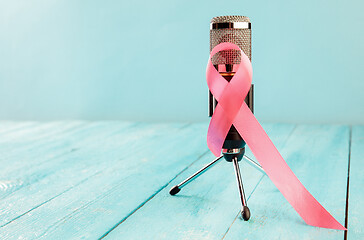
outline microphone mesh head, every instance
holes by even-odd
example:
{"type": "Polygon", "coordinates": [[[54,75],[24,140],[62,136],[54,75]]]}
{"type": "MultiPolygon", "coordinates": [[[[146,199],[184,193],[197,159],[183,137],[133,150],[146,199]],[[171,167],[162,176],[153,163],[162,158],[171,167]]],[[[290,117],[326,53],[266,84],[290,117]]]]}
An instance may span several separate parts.
{"type": "MultiPolygon", "coordinates": [[[[228,27],[230,28],[210,29],[210,51],[217,45],[223,42],[230,42],[238,45],[241,49],[249,58],[251,60],[251,28],[238,28],[228,27]]],[[[212,61],[213,65],[228,64],[239,64],[241,59],[240,52],[236,50],[225,50],[217,53],[212,57],[212,61]]],[[[250,27],[250,21],[248,17],[244,16],[221,16],[212,18],[211,24],[218,23],[249,23],[250,27]]]]}

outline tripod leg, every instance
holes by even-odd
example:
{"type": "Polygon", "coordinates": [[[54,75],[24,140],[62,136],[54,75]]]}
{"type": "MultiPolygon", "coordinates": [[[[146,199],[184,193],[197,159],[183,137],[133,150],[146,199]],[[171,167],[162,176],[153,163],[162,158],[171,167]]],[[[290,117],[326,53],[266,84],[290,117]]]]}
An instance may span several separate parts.
{"type": "Polygon", "coordinates": [[[243,158],[247,161],[245,162],[247,162],[252,166],[256,168],[256,169],[260,171],[264,174],[266,174],[263,168],[256,162],[250,158],[245,155],[244,156],[243,158]]]}
{"type": "Polygon", "coordinates": [[[243,186],[241,177],[240,170],[237,157],[234,157],[233,160],[234,168],[237,180],[238,187],[241,201],[243,208],[242,206],[241,214],[242,216],[245,221],[249,220],[250,216],[250,211],[247,205],[247,201],[246,200],[243,186]]]}
{"type": "Polygon", "coordinates": [[[174,195],[178,193],[181,189],[194,179],[198,177],[200,175],[207,170],[221,159],[223,156],[221,155],[205,166],[191,176],[187,178],[187,179],[183,181],[179,184],[171,188],[169,193],[172,195],[174,195]]]}

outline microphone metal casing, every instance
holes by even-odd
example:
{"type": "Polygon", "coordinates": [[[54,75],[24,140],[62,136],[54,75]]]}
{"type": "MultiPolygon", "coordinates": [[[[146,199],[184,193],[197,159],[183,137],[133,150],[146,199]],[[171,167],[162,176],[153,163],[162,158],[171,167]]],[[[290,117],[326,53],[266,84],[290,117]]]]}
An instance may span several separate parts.
{"type": "MultiPolygon", "coordinates": [[[[217,45],[224,42],[230,42],[238,45],[243,52],[251,61],[251,24],[249,18],[245,16],[220,16],[212,18],[210,25],[210,52],[217,45]]],[[[231,80],[235,73],[241,60],[241,53],[237,50],[225,50],[217,53],[211,59],[214,66],[227,81],[231,80]]],[[[224,157],[227,161],[231,161],[233,155],[239,155],[239,161],[244,153],[245,142],[234,127],[232,125],[226,137],[223,148],[224,157]]],[[[209,91],[209,116],[211,117],[218,103],[211,93],[209,91]]],[[[253,92],[254,86],[253,83],[245,99],[245,101],[253,113],[253,92]]]]}
{"type": "MultiPolygon", "coordinates": [[[[248,17],[244,16],[220,16],[212,18],[210,25],[210,52],[217,45],[224,42],[230,42],[238,45],[243,52],[251,61],[251,23],[248,17]]],[[[224,76],[232,76],[229,78],[225,77],[229,82],[232,77],[234,72],[240,62],[241,57],[239,51],[235,50],[227,50],[216,53],[212,58],[212,63],[219,72],[224,76]]],[[[210,91],[209,96],[209,117],[211,117],[217,104],[217,103],[210,91]]],[[[253,84],[245,100],[250,109],[253,111],[254,106],[253,97],[253,84]]]]}

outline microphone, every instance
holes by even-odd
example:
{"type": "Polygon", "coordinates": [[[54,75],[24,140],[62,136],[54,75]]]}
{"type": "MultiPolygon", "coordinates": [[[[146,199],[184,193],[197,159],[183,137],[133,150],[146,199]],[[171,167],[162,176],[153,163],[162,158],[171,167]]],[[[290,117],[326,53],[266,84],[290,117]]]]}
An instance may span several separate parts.
{"type": "MultiPolygon", "coordinates": [[[[193,180],[215,165],[224,157],[226,161],[233,163],[241,202],[242,203],[241,216],[245,221],[249,220],[251,213],[247,205],[247,201],[245,196],[242,179],[238,162],[243,158],[255,168],[264,173],[263,168],[255,161],[244,155],[246,143],[233,125],[232,125],[224,141],[221,155],[186,179],[171,188],[169,193],[173,195],[177,194],[179,191],[193,180]]],[[[219,16],[212,19],[210,23],[210,52],[217,45],[221,43],[228,42],[236,44],[251,61],[251,24],[249,18],[244,16],[219,16]]],[[[232,79],[238,69],[241,59],[241,52],[237,50],[225,50],[217,53],[212,57],[211,62],[218,72],[228,81],[232,79]]],[[[218,103],[210,91],[209,96],[209,117],[212,117],[214,111],[218,103]]],[[[252,85],[245,99],[248,107],[253,111],[253,85],[252,85]]]]}
{"type": "MultiPolygon", "coordinates": [[[[238,45],[243,52],[251,61],[251,24],[249,18],[245,16],[220,16],[212,18],[210,25],[210,52],[217,45],[224,42],[229,42],[238,45]]],[[[228,81],[230,81],[234,75],[240,63],[241,55],[240,51],[236,50],[225,50],[217,53],[212,57],[212,63],[218,72],[228,81]]],[[[239,161],[242,159],[245,152],[245,142],[233,125],[232,125],[225,139],[222,152],[226,160],[230,162],[235,158],[239,161]]],[[[218,103],[209,90],[209,117],[212,117],[214,111],[218,103]]],[[[253,113],[253,85],[252,83],[250,90],[245,99],[245,101],[253,113]]]]}

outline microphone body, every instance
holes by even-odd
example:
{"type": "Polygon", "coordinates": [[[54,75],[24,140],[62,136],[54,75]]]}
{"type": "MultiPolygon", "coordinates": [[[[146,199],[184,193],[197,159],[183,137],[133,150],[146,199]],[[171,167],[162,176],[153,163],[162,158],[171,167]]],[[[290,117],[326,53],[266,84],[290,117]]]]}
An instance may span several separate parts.
{"type": "MultiPolygon", "coordinates": [[[[249,18],[244,16],[221,16],[212,18],[210,25],[210,52],[217,45],[224,42],[230,42],[238,45],[243,52],[251,61],[251,24],[249,18]]],[[[226,50],[216,53],[212,58],[212,63],[219,73],[228,81],[232,79],[241,60],[241,53],[236,50],[226,50]]],[[[224,141],[222,153],[227,161],[232,161],[233,157],[237,157],[239,161],[241,160],[245,151],[245,142],[233,125],[232,125],[224,141]]],[[[210,91],[209,94],[209,117],[211,117],[218,103],[210,91]]],[[[251,88],[245,99],[245,101],[253,113],[253,97],[254,85],[252,84],[251,88]]]]}

